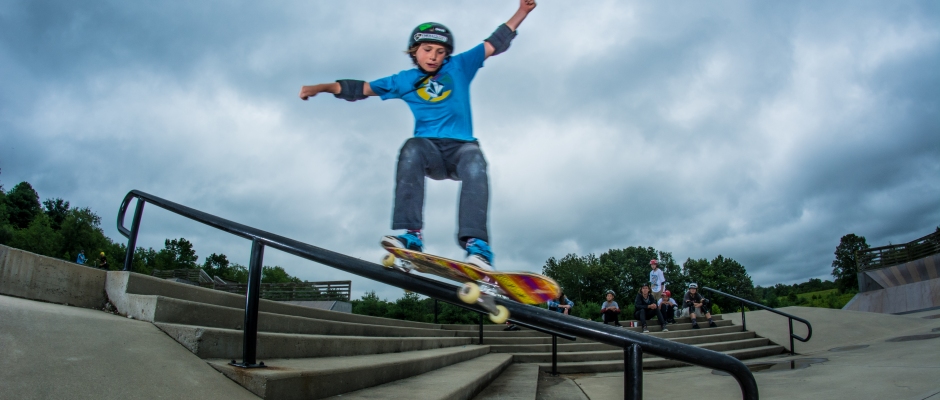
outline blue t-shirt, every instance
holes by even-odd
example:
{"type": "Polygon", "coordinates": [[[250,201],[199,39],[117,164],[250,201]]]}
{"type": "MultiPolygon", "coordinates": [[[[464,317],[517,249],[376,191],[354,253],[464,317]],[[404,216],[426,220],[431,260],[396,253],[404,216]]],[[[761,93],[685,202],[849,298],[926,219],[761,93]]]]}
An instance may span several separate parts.
{"type": "Polygon", "coordinates": [[[436,75],[424,81],[416,91],[415,83],[425,75],[417,68],[403,71],[397,74],[369,82],[371,89],[384,100],[396,98],[400,98],[406,102],[414,114],[415,120],[414,137],[445,138],[474,142],[469,87],[478,69],[482,68],[485,58],[485,47],[482,43],[463,53],[452,56],[440,69],[436,75]]]}

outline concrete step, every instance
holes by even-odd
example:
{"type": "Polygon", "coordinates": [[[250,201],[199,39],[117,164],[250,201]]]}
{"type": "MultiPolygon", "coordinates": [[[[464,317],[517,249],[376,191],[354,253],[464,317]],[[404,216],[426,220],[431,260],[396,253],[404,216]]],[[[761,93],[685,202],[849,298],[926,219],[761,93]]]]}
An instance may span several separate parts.
{"type": "Polygon", "coordinates": [[[534,364],[511,364],[500,376],[484,389],[474,400],[535,400],[537,395],[539,375],[538,365],[534,364]]]}
{"type": "MultiPolygon", "coordinates": [[[[740,332],[724,333],[674,338],[668,340],[686,344],[696,344],[748,339],[756,337],[756,333],[748,331],[749,332],[740,332]]],[[[524,353],[551,352],[552,348],[551,343],[519,344],[495,344],[488,342],[492,352],[505,353],[524,353]]],[[[620,347],[594,342],[578,342],[558,343],[557,352],[593,351],[616,350],[620,347]]]]}
{"type": "MultiPolygon", "coordinates": [[[[244,310],[160,296],[148,295],[126,295],[128,310],[128,316],[145,321],[241,330],[244,322],[244,310]]],[[[263,312],[259,312],[258,332],[334,335],[392,337],[455,337],[454,331],[408,327],[386,326],[324,320],[263,312]]]]}
{"type": "MultiPolygon", "coordinates": [[[[612,360],[623,360],[623,349],[617,349],[615,350],[590,351],[558,352],[557,357],[558,362],[578,362],[612,360]]],[[[763,338],[748,339],[698,344],[694,346],[720,352],[748,348],[765,346],[770,344],[769,339],[763,338]]],[[[537,353],[513,353],[514,357],[514,362],[521,363],[550,363],[553,355],[549,352],[539,352],[537,353]]],[[[653,358],[656,356],[646,353],[643,358],[653,358]]]]}
{"type": "MultiPolygon", "coordinates": [[[[105,287],[108,297],[122,315],[127,315],[127,295],[153,295],[245,310],[245,296],[213,289],[184,284],[135,273],[120,271],[108,271],[105,287]]],[[[441,325],[374,317],[307,307],[262,299],[259,303],[259,310],[264,312],[325,320],[385,326],[410,327],[429,329],[439,329],[441,325]]]]}
{"type": "MultiPolygon", "coordinates": [[[[497,338],[538,337],[551,338],[551,335],[532,330],[507,331],[499,330],[484,330],[484,338],[497,338]]],[[[479,330],[472,331],[464,330],[448,330],[448,332],[453,332],[456,336],[465,337],[479,337],[479,330]]]]}
{"type": "MultiPolygon", "coordinates": [[[[660,338],[671,339],[686,337],[706,336],[710,335],[737,332],[742,332],[742,328],[733,324],[731,321],[716,321],[718,327],[714,328],[703,327],[699,329],[691,329],[691,324],[685,324],[667,325],[669,332],[661,332],[660,326],[652,327],[649,334],[660,338]]],[[[489,345],[528,344],[551,344],[551,337],[546,335],[539,336],[525,335],[514,336],[510,334],[519,334],[523,331],[510,331],[498,336],[490,336],[488,332],[484,332],[484,344],[489,345]]],[[[579,337],[575,342],[580,343],[593,343],[593,341],[579,337]]],[[[474,344],[478,342],[478,331],[476,335],[467,335],[472,339],[474,344]]],[[[641,328],[623,328],[639,333],[641,332],[641,328]]],[[[559,338],[558,344],[574,342],[559,338]]]]}
{"type": "MultiPolygon", "coordinates": [[[[479,324],[441,324],[441,329],[451,330],[466,331],[478,332],[479,328],[479,324]]],[[[485,332],[494,331],[502,331],[506,328],[506,324],[497,324],[485,323],[483,326],[485,332]]],[[[524,327],[520,330],[526,330],[524,327]]]]}
{"type": "Polygon", "coordinates": [[[397,353],[339,357],[287,359],[270,359],[265,362],[266,368],[243,369],[228,364],[230,360],[216,359],[206,361],[214,368],[258,396],[268,399],[320,399],[408,378],[486,355],[489,351],[488,346],[465,346],[397,353]]]}
{"type": "MultiPolygon", "coordinates": [[[[624,363],[621,352],[621,356],[620,360],[575,362],[558,363],[557,367],[558,373],[566,374],[585,373],[616,372],[624,370],[624,363]]],[[[771,356],[781,354],[786,351],[782,346],[776,345],[768,345],[766,346],[740,349],[722,352],[740,360],[771,356]]],[[[687,364],[679,361],[663,359],[658,357],[650,358],[644,358],[643,365],[644,370],[667,368],[686,366],[687,364]]],[[[551,372],[551,364],[549,359],[549,363],[538,363],[541,372],[551,372]]]]}
{"type": "MultiPolygon", "coordinates": [[[[304,358],[349,356],[403,352],[470,345],[470,338],[444,337],[378,337],[290,334],[259,332],[258,337],[256,355],[258,359],[265,360],[271,358],[304,358]]],[[[241,359],[243,354],[243,331],[238,330],[163,323],[157,322],[156,326],[200,358],[241,359]]]]}
{"type": "Polygon", "coordinates": [[[485,388],[506,370],[512,363],[512,357],[504,354],[488,354],[483,356],[412,377],[332,397],[336,399],[370,400],[375,399],[404,399],[409,398],[422,399],[459,400],[470,399],[485,388]]]}

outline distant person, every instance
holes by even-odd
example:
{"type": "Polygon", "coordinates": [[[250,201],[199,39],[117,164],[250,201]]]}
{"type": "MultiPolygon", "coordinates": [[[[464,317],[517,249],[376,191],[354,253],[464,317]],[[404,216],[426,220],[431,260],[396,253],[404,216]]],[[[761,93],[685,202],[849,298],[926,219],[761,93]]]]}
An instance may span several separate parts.
{"type": "Polygon", "coordinates": [[[99,258],[98,267],[102,269],[107,270],[109,269],[109,266],[107,258],[104,252],[100,252],[99,258]]]}
{"type": "Polygon", "coordinates": [[[657,317],[663,332],[668,332],[664,318],[658,306],[650,294],[650,288],[648,284],[644,284],[642,287],[635,300],[635,309],[634,318],[640,321],[643,333],[648,333],[647,320],[653,317],[657,317]]]}
{"type": "Polygon", "coordinates": [[[601,310],[604,325],[611,323],[617,326],[622,326],[619,322],[619,316],[621,312],[618,303],[614,301],[615,293],[612,289],[606,292],[606,301],[601,306],[601,310]]]}
{"type": "Polygon", "coordinates": [[[661,293],[664,288],[665,278],[662,270],[658,268],[658,260],[654,259],[650,261],[651,269],[649,283],[650,281],[650,288],[655,301],[659,301],[661,297],[661,293]]]}
{"type": "Polygon", "coordinates": [[[657,301],[663,315],[667,323],[672,324],[676,324],[675,315],[679,308],[675,300],[671,298],[671,292],[668,290],[664,290],[661,299],[657,301]]]}
{"type": "Polygon", "coordinates": [[[574,302],[567,298],[563,291],[561,292],[558,298],[554,300],[548,301],[548,310],[554,311],[568,315],[570,314],[570,309],[574,306],[574,302]]]}
{"type": "Polygon", "coordinates": [[[83,250],[80,250],[76,260],[75,262],[80,265],[84,265],[87,260],[83,250]]]}
{"type": "Polygon", "coordinates": [[[684,297],[684,306],[688,309],[692,322],[692,329],[699,329],[696,319],[698,315],[704,315],[709,323],[709,327],[713,328],[718,326],[713,321],[710,312],[711,304],[710,300],[705,298],[696,291],[698,287],[696,283],[690,283],[688,290],[684,297]]]}

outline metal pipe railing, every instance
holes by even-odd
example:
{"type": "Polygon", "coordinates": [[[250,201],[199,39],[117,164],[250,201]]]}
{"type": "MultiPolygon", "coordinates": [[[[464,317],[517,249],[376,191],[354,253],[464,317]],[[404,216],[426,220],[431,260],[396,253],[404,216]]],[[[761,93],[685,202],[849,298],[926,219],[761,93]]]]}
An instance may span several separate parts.
{"type": "MultiPolygon", "coordinates": [[[[269,247],[350,273],[437,299],[457,304],[459,300],[457,286],[424,277],[385,268],[379,265],[317,247],[212,215],[133,189],[125,197],[120,207],[117,222],[119,232],[128,238],[128,252],[125,262],[125,270],[131,270],[134,248],[139,228],[139,216],[142,212],[144,201],[179,215],[252,241],[252,248],[259,246],[269,247]],[[131,231],[122,226],[130,200],[138,199],[134,224],[131,231]]],[[[625,396],[630,399],[640,399],[643,393],[635,389],[642,386],[642,351],[666,358],[727,372],[735,378],[745,400],[755,400],[759,398],[757,386],[752,373],[742,362],[728,355],[705,349],[588,321],[584,321],[554,312],[504,299],[495,299],[496,303],[506,307],[515,321],[619,347],[625,348],[625,386],[625,396]]],[[[245,341],[244,365],[256,361],[249,351],[255,348],[256,343],[245,341]]],[[[252,318],[257,321],[257,309],[246,308],[246,321],[252,318]]],[[[260,283],[260,271],[257,275],[249,273],[249,287],[254,279],[260,283]]],[[[487,311],[476,304],[467,306],[482,312],[487,311]]],[[[258,251],[258,259],[260,264],[262,251],[258,251]]]]}
{"type": "Polygon", "coordinates": [[[718,290],[706,287],[702,287],[703,290],[707,290],[726,297],[737,300],[741,303],[742,323],[742,328],[746,331],[745,308],[745,304],[775,313],[788,318],[789,326],[790,355],[795,355],[794,346],[794,339],[798,340],[805,343],[812,338],[812,327],[809,321],[804,319],[755,302],[722,292],[718,290]],[[807,328],[808,332],[807,336],[804,338],[794,334],[793,331],[793,320],[796,320],[805,324],[807,328]]]}

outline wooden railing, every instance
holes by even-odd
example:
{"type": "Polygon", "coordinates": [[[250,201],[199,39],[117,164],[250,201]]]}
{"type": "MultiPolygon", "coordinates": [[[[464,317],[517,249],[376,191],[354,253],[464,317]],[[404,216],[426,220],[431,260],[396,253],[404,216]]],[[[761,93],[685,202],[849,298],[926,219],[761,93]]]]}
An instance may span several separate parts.
{"type": "Polygon", "coordinates": [[[940,253],[940,230],[910,242],[903,244],[883,246],[860,251],[857,252],[858,271],[863,271],[882,268],[897,265],[916,260],[940,253]]]}
{"type": "MultiPolygon", "coordinates": [[[[350,301],[351,281],[324,281],[322,282],[285,283],[264,283],[260,284],[261,298],[276,301],[350,301]]],[[[247,284],[228,283],[218,278],[212,279],[203,269],[198,268],[194,269],[160,270],[153,270],[152,276],[165,279],[170,278],[177,278],[186,280],[200,286],[243,295],[247,293],[247,284]]]]}
{"type": "MultiPolygon", "coordinates": [[[[280,301],[350,301],[351,281],[327,281],[325,282],[281,283],[261,283],[260,288],[260,297],[267,300],[280,301]]],[[[248,284],[231,284],[225,285],[215,284],[214,289],[243,295],[247,292],[248,284]]]]}

